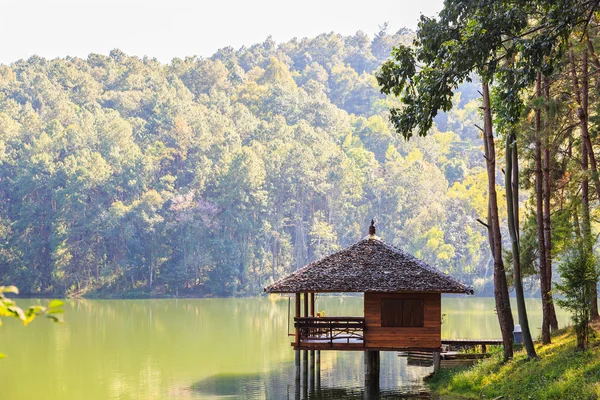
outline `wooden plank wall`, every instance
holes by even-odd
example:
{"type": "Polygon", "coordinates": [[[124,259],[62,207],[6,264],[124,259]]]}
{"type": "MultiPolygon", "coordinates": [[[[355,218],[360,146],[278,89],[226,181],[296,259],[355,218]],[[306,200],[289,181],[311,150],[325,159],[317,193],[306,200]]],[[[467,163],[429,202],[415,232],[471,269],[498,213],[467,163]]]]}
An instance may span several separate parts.
{"type": "Polygon", "coordinates": [[[377,349],[405,349],[409,348],[432,349],[439,349],[441,345],[441,295],[437,293],[365,293],[364,298],[365,336],[365,347],[377,349]],[[413,299],[420,298],[424,299],[424,327],[381,327],[381,302],[382,298],[413,299]]]}

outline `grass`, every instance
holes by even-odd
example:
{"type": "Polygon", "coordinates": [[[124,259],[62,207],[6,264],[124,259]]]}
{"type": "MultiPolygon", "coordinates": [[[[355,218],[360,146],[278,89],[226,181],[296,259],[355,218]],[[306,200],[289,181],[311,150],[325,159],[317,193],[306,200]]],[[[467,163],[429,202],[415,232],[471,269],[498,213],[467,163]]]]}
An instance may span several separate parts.
{"type": "Polygon", "coordinates": [[[527,360],[525,351],[515,352],[514,358],[506,363],[502,363],[502,355],[500,351],[470,368],[450,369],[442,369],[426,381],[432,391],[444,399],[494,399],[502,395],[504,399],[600,399],[600,341],[593,338],[590,342],[590,347],[586,352],[577,351],[575,334],[572,328],[565,328],[554,333],[551,345],[535,345],[539,359],[527,360]]]}

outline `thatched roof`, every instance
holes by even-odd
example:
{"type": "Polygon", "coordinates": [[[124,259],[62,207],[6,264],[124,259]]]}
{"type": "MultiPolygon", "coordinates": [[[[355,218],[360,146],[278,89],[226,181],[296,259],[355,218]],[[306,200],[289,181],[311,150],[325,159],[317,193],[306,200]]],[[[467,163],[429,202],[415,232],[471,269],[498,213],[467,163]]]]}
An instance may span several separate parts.
{"type": "Polygon", "coordinates": [[[286,277],[265,288],[265,292],[272,293],[329,292],[416,292],[461,293],[473,294],[472,288],[443,273],[399,249],[392,246],[373,236],[370,236],[340,251],[309,264],[286,277]]]}

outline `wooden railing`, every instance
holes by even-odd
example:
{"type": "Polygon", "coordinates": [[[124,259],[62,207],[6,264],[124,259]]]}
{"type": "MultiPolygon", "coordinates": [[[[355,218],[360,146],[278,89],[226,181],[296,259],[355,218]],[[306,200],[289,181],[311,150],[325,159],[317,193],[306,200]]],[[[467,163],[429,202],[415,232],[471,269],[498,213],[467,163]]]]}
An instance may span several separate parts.
{"type": "Polygon", "coordinates": [[[294,327],[298,328],[300,344],[319,343],[339,344],[348,343],[364,343],[364,337],[365,319],[362,317],[296,317],[294,327]]]}

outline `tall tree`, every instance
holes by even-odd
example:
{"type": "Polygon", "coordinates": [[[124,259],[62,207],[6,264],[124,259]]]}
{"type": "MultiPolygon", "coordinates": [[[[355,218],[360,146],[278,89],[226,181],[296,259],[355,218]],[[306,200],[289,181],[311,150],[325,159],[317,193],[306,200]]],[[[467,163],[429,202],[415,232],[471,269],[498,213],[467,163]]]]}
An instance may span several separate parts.
{"type": "Polygon", "coordinates": [[[546,287],[548,291],[547,299],[550,305],[546,308],[548,314],[546,318],[552,329],[557,331],[558,327],[558,323],[554,306],[552,302],[551,292],[552,284],[552,238],[551,215],[551,161],[550,132],[554,118],[551,114],[550,99],[550,79],[544,76],[544,94],[546,114],[546,128],[543,137],[543,164],[542,168],[543,186],[542,194],[544,199],[543,204],[544,211],[542,215],[542,221],[544,229],[544,257],[545,265],[546,287]]]}
{"type": "MultiPolygon", "coordinates": [[[[537,106],[535,110],[535,186],[536,208],[536,220],[539,256],[540,284],[543,310],[542,333],[542,343],[547,344],[551,343],[550,330],[551,327],[550,320],[551,311],[547,309],[552,305],[550,296],[552,295],[548,286],[547,267],[544,228],[544,204],[543,189],[542,158],[542,150],[541,137],[542,133],[541,120],[541,107],[537,106]]],[[[541,80],[541,73],[538,71],[536,82],[536,95],[538,102],[542,99],[541,80]]]]}
{"type": "Polygon", "coordinates": [[[512,357],[513,353],[512,342],[512,333],[514,330],[514,325],[510,303],[508,287],[505,270],[502,251],[502,239],[500,231],[500,223],[498,213],[498,205],[496,189],[496,165],[495,145],[492,130],[492,117],[489,86],[486,82],[482,84],[483,101],[484,123],[484,145],[487,169],[488,183],[488,215],[487,228],[489,232],[489,237],[490,245],[494,260],[494,290],[496,306],[504,347],[504,359],[506,360],[512,357]]]}
{"type": "MultiPolygon", "coordinates": [[[[583,249],[591,254],[593,252],[592,245],[591,228],[589,204],[588,161],[591,165],[591,175],[595,185],[597,196],[600,200],[600,182],[598,175],[595,156],[591,142],[588,124],[589,114],[589,86],[588,63],[588,49],[584,48],[581,63],[581,86],[576,67],[577,61],[573,50],[569,51],[570,69],[572,77],[574,96],[579,107],[577,110],[577,115],[580,124],[582,148],[581,155],[582,181],[581,185],[582,205],[582,221],[583,249]]],[[[590,318],[594,319],[599,317],[597,299],[597,281],[592,290],[592,298],[590,306],[590,318]]]]}
{"type": "Polygon", "coordinates": [[[494,261],[495,293],[498,316],[503,338],[505,359],[512,357],[512,329],[513,325],[501,249],[501,241],[496,194],[495,146],[493,135],[491,102],[488,82],[493,78],[498,65],[496,54],[502,47],[503,23],[514,29],[521,29],[527,23],[522,18],[506,17],[502,22],[490,19],[491,15],[498,17],[498,4],[483,4],[479,7],[467,8],[464,1],[446,2],[439,21],[423,17],[417,32],[417,50],[401,46],[392,53],[393,59],[383,64],[377,79],[384,93],[400,96],[405,107],[401,109],[391,109],[391,119],[397,131],[408,139],[415,129],[420,136],[426,136],[439,110],[448,111],[452,106],[451,97],[457,86],[473,72],[477,72],[482,77],[484,125],[484,136],[488,177],[488,235],[494,261]],[[417,62],[423,65],[417,73],[417,62]]]}
{"type": "Polygon", "coordinates": [[[508,215],[507,222],[511,240],[512,250],[514,283],[517,301],[517,305],[519,322],[522,328],[523,340],[529,359],[537,357],[530,331],[525,302],[521,272],[519,228],[519,199],[518,193],[519,181],[518,164],[517,141],[516,136],[514,132],[510,132],[506,139],[506,174],[505,178],[506,196],[508,215]]]}

